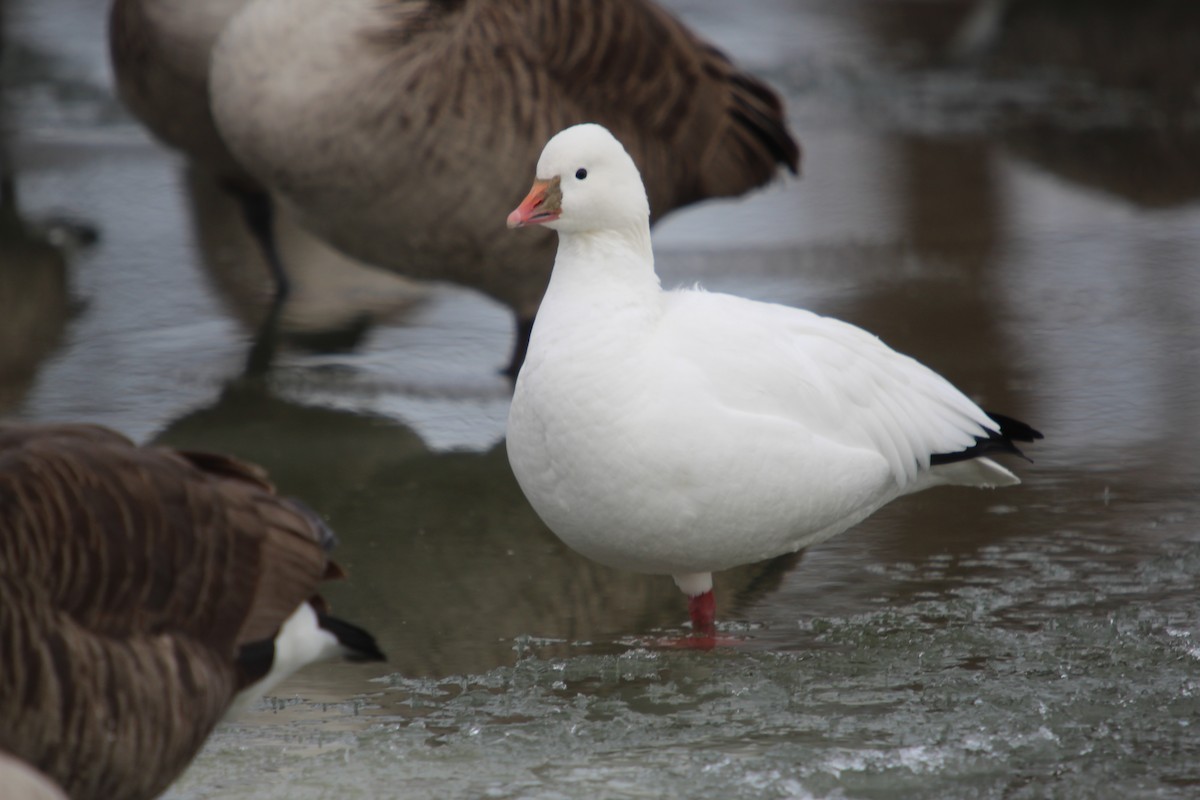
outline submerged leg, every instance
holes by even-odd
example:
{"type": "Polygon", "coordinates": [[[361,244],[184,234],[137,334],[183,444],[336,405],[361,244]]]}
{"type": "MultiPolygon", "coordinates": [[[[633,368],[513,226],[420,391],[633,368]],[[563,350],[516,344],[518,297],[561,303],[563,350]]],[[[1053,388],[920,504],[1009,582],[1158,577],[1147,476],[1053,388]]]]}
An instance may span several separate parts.
{"type": "Polygon", "coordinates": [[[710,640],[715,636],[715,598],[712,591],[712,573],[693,573],[691,574],[677,574],[672,576],[676,584],[688,597],[688,603],[694,637],[705,637],[710,640]]]}
{"type": "Polygon", "coordinates": [[[713,593],[710,589],[697,595],[689,596],[688,605],[694,636],[700,636],[710,638],[714,637],[716,632],[715,621],[715,598],[713,593]]]}
{"type": "Polygon", "coordinates": [[[717,634],[715,623],[715,599],[713,591],[709,589],[694,595],[689,595],[688,602],[692,630],[689,635],[681,637],[669,637],[658,641],[659,646],[676,649],[709,651],[719,646],[730,646],[738,644],[738,639],[717,634]]]}
{"type": "Polygon", "coordinates": [[[710,650],[719,646],[737,645],[739,640],[732,637],[718,636],[715,623],[715,598],[712,588],[712,573],[673,574],[674,583],[687,595],[692,629],[690,635],[683,637],[672,637],[659,640],[658,645],[675,649],[710,650]]]}

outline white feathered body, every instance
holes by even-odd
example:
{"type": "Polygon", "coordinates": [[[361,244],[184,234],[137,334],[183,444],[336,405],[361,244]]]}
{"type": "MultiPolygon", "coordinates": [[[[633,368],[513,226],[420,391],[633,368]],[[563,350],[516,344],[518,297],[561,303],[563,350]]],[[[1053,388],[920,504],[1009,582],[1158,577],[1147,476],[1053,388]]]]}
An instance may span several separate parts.
{"type": "Polygon", "coordinates": [[[842,532],[898,496],[941,484],[996,486],[1019,482],[1011,472],[985,457],[930,467],[931,454],[961,452],[999,426],[946,380],[857,327],[798,309],[699,290],[661,291],[647,240],[613,233],[563,237],[552,277],[515,390],[508,427],[509,458],[521,487],[547,525],[571,547],[600,562],[627,570],[678,575],[711,572],[797,550],[842,532]]]}

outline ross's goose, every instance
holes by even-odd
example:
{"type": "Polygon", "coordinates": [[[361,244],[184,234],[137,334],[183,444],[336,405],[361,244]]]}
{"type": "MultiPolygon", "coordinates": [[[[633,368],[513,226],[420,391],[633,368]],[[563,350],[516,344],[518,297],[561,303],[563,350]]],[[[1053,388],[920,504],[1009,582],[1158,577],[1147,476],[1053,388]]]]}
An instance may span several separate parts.
{"type": "Polygon", "coordinates": [[[384,658],[369,633],[332,617],[316,590],[320,582],[343,574],[328,555],[333,534],[307,506],[276,495],[261,469],[228,457],[137,446],[113,431],[88,425],[0,426],[0,712],[0,750],[27,762],[61,785],[71,798],[156,797],[186,767],[225,712],[243,706],[305,663],[334,656],[373,661],[384,658]]]}
{"type": "Polygon", "coordinates": [[[798,170],[800,149],[788,132],[779,96],[649,0],[582,2],[575,0],[253,0],[226,25],[213,52],[209,86],[217,128],[239,162],[301,215],[304,224],[350,255],[414,278],[455,282],[479,290],[514,310],[518,330],[509,370],[515,373],[553,262],[554,239],[544,231],[521,237],[505,237],[501,219],[519,196],[514,190],[533,170],[541,142],[568,125],[593,119],[620,133],[644,172],[654,218],[701,199],[740,194],[769,181],[781,166],[798,170]]]}
{"type": "Polygon", "coordinates": [[[635,163],[609,131],[594,123],[562,130],[544,146],[532,191],[508,217],[509,228],[543,224],[558,231],[559,245],[554,268],[516,385],[508,423],[508,452],[517,480],[542,520],[572,548],[608,566],[671,576],[688,597],[694,633],[713,633],[712,572],[804,548],[840,533],[899,496],[938,485],[1003,486],[1020,482],[988,454],[1019,453],[1013,441],[1031,441],[1042,436],[1024,423],[984,412],[943,378],[855,326],[799,309],[694,289],[663,291],[654,269],[646,195],[635,163]]]}

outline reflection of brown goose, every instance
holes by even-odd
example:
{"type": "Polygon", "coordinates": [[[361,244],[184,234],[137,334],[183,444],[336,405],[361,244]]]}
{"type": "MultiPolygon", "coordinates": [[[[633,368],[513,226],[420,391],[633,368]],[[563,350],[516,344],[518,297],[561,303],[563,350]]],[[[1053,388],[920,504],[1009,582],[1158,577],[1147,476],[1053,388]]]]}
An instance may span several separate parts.
{"type": "Polygon", "coordinates": [[[6,174],[0,174],[0,317],[0,413],[18,407],[32,383],[39,365],[58,348],[68,322],[79,308],[71,302],[66,257],[63,249],[50,243],[46,236],[35,230],[21,218],[17,204],[17,190],[14,179],[6,174]]]}
{"type": "Polygon", "coordinates": [[[241,163],[301,212],[304,223],[352,255],[418,278],[448,280],[473,287],[511,306],[520,323],[515,366],[550,272],[555,240],[544,231],[504,237],[504,217],[520,196],[513,191],[532,171],[542,141],[566,125],[587,120],[600,121],[625,140],[644,174],[655,218],[698,199],[739,194],[769,181],[781,163],[796,170],[800,151],[786,129],[778,96],[650,2],[577,3],[572,0],[417,2],[254,0],[228,24],[214,51],[210,84],[214,114],[224,139],[241,163]]]}
{"type": "MultiPolygon", "coordinates": [[[[211,449],[232,454],[264,465],[282,491],[302,498],[326,517],[386,464],[429,454],[428,447],[412,429],[379,418],[298,402],[276,395],[270,381],[236,380],[227,385],[213,404],[182,416],[154,437],[157,444],[184,449],[211,449]]],[[[346,544],[354,540],[355,533],[339,526],[341,545],[340,558],[345,562],[346,544]]]]}
{"type": "Polygon", "coordinates": [[[1005,77],[1037,70],[1039,75],[1065,75],[1078,87],[1081,78],[1088,83],[1088,96],[1060,101],[1027,111],[1029,125],[1005,125],[1004,144],[1037,166],[1082,186],[1101,190],[1145,208],[1171,208],[1194,202],[1200,195],[1200,141],[1194,120],[1200,109],[1195,80],[1200,71],[1200,52],[1195,31],[1200,30],[1200,4],[1183,0],[1148,0],[1134,4],[1110,0],[1087,2],[1031,0],[989,0],[980,7],[995,7],[987,37],[980,39],[977,54],[988,72],[1005,77]],[[1062,107],[1072,108],[1068,118],[1062,107]]]}
{"type": "MultiPolygon", "coordinates": [[[[1195,32],[1200,29],[1200,4],[1183,0],[1145,0],[1136,4],[1117,0],[975,0],[970,4],[926,3],[916,15],[909,4],[872,4],[863,16],[876,38],[903,55],[904,67],[925,67],[954,58],[969,58],[976,70],[989,79],[1026,79],[1037,91],[1002,111],[1003,124],[989,129],[988,143],[999,139],[1020,157],[1075,184],[1104,191],[1147,209],[1174,208],[1200,198],[1200,140],[1194,122],[1198,110],[1195,75],[1200,74],[1200,51],[1195,32]]],[[[999,98],[983,91],[977,100],[985,106],[999,98]]],[[[925,189],[928,196],[955,196],[925,189]]],[[[949,136],[956,143],[970,137],[949,136]]]]}
{"type": "Polygon", "coordinates": [[[339,654],[358,659],[382,658],[369,634],[325,615],[325,603],[313,592],[320,581],[342,574],[326,553],[333,535],[306,506],[277,496],[260,468],[226,457],[138,447],[112,431],[91,426],[0,427],[0,640],[0,747],[56,779],[74,798],[149,797],[158,794],[187,764],[232,703],[245,703],[306,662],[339,654]]]}
{"type": "Polygon", "coordinates": [[[1150,100],[1159,112],[1174,118],[1196,108],[1195,78],[1200,65],[1200,49],[1196,44],[1196,33],[1200,20],[1200,6],[1186,0],[1148,0],[1135,4],[1114,0],[1083,2],[1076,0],[987,0],[977,3],[976,13],[990,18],[991,24],[984,27],[975,53],[991,71],[1007,75],[1026,73],[1032,68],[1050,68],[1064,75],[1085,76],[1099,86],[1138,93],[1150,100]]]}
{"type": "MultiPolygon", "coordinates": [[[[678,590],[663,578],[609,570],[571,551],[541,523],[515,483],[503,444],[486,453],[431,453],[409,428],[374,417],[302,405],[272,396],[251,384],[225,391],[219,403],[178,420],[156,439],[174,446],[224,448],[268,466],[283,490],[301,494],[335,523],[340,535],[339,557],[351,570],[353,582],[330,588],[338,607],[372,629],[391,656],[389,666],[407,675],[428,677],[480,672],[515,660],[514,638],[529,635],[565,640],[603,642],[678,624],[672,605],[678,590]]],[[[769,592],[791,559],[743,567],[718,576],[719,589],[737,602],[769,592]]],[[[311,694],[315,683],[335,685],[338,680],[309,670],[304,693],[311,694]]],[[[566,644],[544,646],[543,654],[570,650],[566,644]]]]}
{"type": "MultiPolygon", "coordinates": [[[[356,584],[337,597],[338,603],[374,629],[387,649],[398,655],[391,665],[408,676],[441,676],[473,673],[515,662],[514,639],[525,635],[563,641],[538,647],[543,656],[568,655],[576,642],[603,643],[679,626],[675,586],[664,578],[608,569],[573,552],[548,530],[525,500],[510,470],[504,444],[486,453],[434,453],[388,464],[331,514],[344,534],[343,554],[355,574],[356,584]]],[[[717,576],[718,590],[731,599],[734,608],[771,592],[799,557],[793,556],[744,566],[717,576]]]]}
{"type": "Polygon", "coordinates": [[[1003,136],[1003,143],[1010,152],[1038,168],[1084,188],[1098,190],[1145,209],[1171,209],[1194,203],[1200,196],[1200,133],[1187,127],[1075,130],[1047,125],[1008,132],[1003,136]]]}

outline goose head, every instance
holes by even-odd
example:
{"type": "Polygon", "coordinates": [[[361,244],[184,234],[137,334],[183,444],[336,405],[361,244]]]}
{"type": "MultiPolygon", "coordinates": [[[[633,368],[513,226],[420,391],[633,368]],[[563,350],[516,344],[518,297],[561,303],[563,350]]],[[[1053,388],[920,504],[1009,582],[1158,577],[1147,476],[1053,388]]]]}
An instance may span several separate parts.
{"type": "Polygon", "coordinates": [[[538,161],[535,181],[527,196],[507,218],[508,228],[543,225],[561,232],[580,233],[649,226],[649,203],[639,171],[623,145],[605,127],[587,122],[564,129],[549,140],[538,161]]]}

